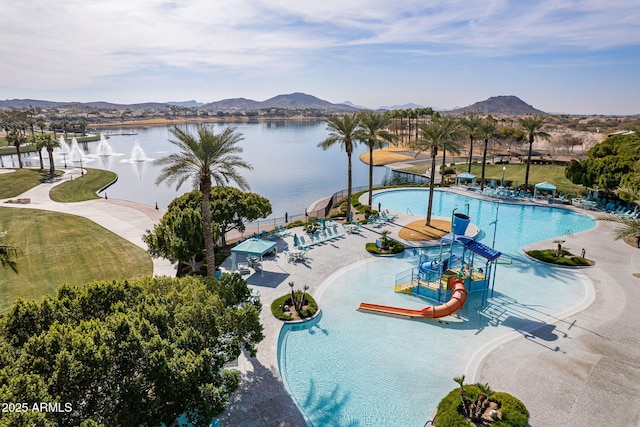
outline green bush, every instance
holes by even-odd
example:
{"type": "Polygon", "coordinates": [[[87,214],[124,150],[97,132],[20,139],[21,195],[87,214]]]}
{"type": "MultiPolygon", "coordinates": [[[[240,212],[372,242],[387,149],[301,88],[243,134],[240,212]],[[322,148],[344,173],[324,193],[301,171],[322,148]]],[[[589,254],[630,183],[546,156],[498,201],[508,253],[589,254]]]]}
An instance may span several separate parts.
{"type": "Polygon", "coordinates": [[[288,229],[297,227],[302,226],[304,226],[306,223],[304,221],[300,220],[295,220],[297,221],[290,222],[287,226],[288,229]]]}
{"type": "Polygon", "coordinates": [[[496,392],[491,395],[490,400],[497,402],[501,409],[502,415],[502,419],[494,424],[495,427],[523,427],[527,425],[529,416],[529,412],[523,402],[508,393],[500,392],[496,392]]]}
{"type": "MultiPolygon", "coordinates": [[[[492,424],[493,427],[526,427],[529,416],[529,412],[523,402],[508,393],[500,392],[494,392],[489,396],[489,400],[497,403],[500,408],[502,418],[498,421],[492,424]]],[[[438,404],[435,424],[438,427],[468,427],[471,425],[460,412],[459,409],[461,402],[460,390],[457,386],[443,398],[438,404]]],[[[465,398],[471,401],[475,400],[481,392],[480,388],[474,384],[464,385],[465,394],[465,398]]]]}
{"type": "MultiPolygon", "coordinates": [[[[469,427],[470,423],[466,419],[459,411],[458,408],[461,403],[460,389],[456,388],[450,392],[438,404],[435,425],[439,427],[469,427]]],[[[466,398],[474,400],[478,397],[479,391],[475,385],[465,385],[464,389],[466,393],[466,398]]]]}
{"type": "Polygon", "coordinates": [[[365,247],[368,252],[374,254],[379,255],[386,254],[384,255],[393,254],[397,254],[403,252],[405,248],[403,244],[389,239],[389,241],[393,246],[389,249],[384,251],[380,248],[377,247],[375,242],[371,243],[366,243],[365,247]]]}
{"type": "MultiPolygon", "coordinates": [[[[274,316],[280,320],[287,321],[294,320],[291,316],[285,314],[283,309],[286,302],[291,298],[291,294],[289,293],[274,300],[271,305],[271,311],[274,316]]],[[[308,318],[312,316],[317,312],[318,308],[317,303],[311,295],[306,294],[305,298],[308,303],[308,309],[305,310],[300,314],[302,318],[308,318]]]]}
{"type": "Polygon", "coordinates": [[[536,250],[528,251],[527,254],[532,257],[540,261],[552,264],[566,266],[588,266],[591,264],[584,258],[575,256],[573,257],[568,257],[563,255],[571,255],[568,251],[563,251],[562,256],[558,257],[555,256],[556,251],[553,249],[547,249],[545,250],[536,250]]]}

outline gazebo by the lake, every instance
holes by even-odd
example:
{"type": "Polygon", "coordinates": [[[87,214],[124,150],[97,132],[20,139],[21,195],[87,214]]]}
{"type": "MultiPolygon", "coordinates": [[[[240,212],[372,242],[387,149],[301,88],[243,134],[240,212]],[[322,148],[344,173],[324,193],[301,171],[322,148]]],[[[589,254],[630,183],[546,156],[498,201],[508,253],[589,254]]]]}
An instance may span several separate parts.
{"type": "Polygon", "coordinates": [[[539,191],[548,191],[552,193],[552,198],[555,198],[556,190],[556,186],[550,183],[546,182],[541,182],[543,183],[539,183],[534,186],[534,198],[537,198],[538,192],[539,191]]]}

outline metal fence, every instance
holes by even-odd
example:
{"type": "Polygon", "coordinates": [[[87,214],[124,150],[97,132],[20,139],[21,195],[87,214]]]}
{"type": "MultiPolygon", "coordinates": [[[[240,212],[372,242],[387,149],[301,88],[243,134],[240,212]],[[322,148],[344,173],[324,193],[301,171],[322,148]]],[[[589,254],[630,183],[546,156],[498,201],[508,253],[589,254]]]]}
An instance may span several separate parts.
{"type": "MultiPolygon", "coordinates": [[[[229,232],[226,237],[227,242],[231,242],[245,238],[254,234],[259,234],[265,231],[269,231],[273,230],[278,226],[282,226],[286,227],[290,223],[298,221],[308,222],[312,218],[323,218],[328,217],[334,205],[339,201],[348,196],[348,189],[343,189],[336,192],[331,196],[324,199],[325,203],[312,211],[309,210],[303,213],[287,214],[283,217],[269,218],[246,223],[245,230],[242,234],[236,230],[229,232]]],[[[403,175],[395,177],[393,181],[383,182],[379,185],[385,186],[390,185],[400,186],[405,185],[409,186],[426,183],[423,176],[405,173],[400,173],[403,175]]],[[[368,185],[366,186],[358,186],[352,188],[352,194],[368,190],[368,185]]]]}

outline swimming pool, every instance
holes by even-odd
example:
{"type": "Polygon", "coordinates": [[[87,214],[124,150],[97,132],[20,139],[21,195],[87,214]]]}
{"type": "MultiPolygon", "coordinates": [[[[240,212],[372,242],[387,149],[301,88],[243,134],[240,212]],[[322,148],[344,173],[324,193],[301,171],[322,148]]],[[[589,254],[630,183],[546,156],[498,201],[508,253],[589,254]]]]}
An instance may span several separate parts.
{"type": "MultiPolygon", "coordinates": [[[[450,192],[436,190],[434,194],[432,215],[450,218],[455,207],[459,213],[465,213],[468,205],[471,222],[479,226],[484,234],[478,239],[488,246],[492,246],[494,230],[496,237],[495,248],[509,254],[520,253],[523,247],[534,242],[587,230],[595,226],[595,221],[589,216],[558,207],[547,205],[527,205],[512,203],[486,201],[450,192]],[[496,229],[492,223],[498,218],[496,229]]],[[[379,192],[373,196],[373,205],[380,203],[381,207],[400,212],[426,215],[428,194],[429,190],[423,189],[409,189],[379,192]]]]}
{"type": "MultiPolygon", "coordinates": [[[[530,262],[519,254],[522,244],[554,236],[549,234],[561,230],[560,236],[570,229],[574,233],[594,226],[594,221],[583,215],[542,206],[532,209],[525,206],[500,204],[495,248],[510,252],[515,264],[498,266],[494,298],[482,309],[479,295],[472,295],[457,318],[412,321],[358,312],[354,308],[361,301],[416,308],[429,304],[417,297],[392,292],[395,275],[416,265],[417,258],[410,256],[391,258],[373,258],[350,266],[335,273],[325,281],[315,296],[322,306],[322,315],[311,324],[283,327],[280,337],[279,356],[280,370],[288,390],[312,426],[423,426],[445,394],[456,386],[451,378],[462,374],[476,350],[491,341],[514,331],[523,332],[534,323],[543,324],[551,317],[588,299],[589,281],[583,273],[565,269],[553,268],[530,262]],[[553,215],[554,227],[546,215],[553,215]]],[[[469,203],[471,220],[482,228],[492,240],[493,231],[485,229],[496,217],[494,204],[439,191],[435,196],[439,210],[434,215],[449,216],[455,204],[464,213],[464,204],[469,203]]],[[[426,211],[426,193],[422,192],[375,196],[375,201],[392,210],[405,211],[402,201],[423,198],[426,211]],[[390,198],[399,197],[400,203],[390,198]]],[[[554,325],[547,325],[545,345],[554,346],[554,325]]]]}

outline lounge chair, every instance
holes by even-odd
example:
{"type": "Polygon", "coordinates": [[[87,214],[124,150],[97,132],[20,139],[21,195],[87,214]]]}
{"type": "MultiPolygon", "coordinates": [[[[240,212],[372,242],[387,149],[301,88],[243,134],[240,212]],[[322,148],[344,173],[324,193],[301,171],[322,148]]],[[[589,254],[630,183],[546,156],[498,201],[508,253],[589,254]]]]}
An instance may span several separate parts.
{"type": "Polygon", "coordinates": [[[337,226],[338,225],[334,225],[333,227],[333,231],[336,237],[340,238],[341,237],[345,236],[345,233],[339,230],[337,226]]]}
{"type": "Polygon", "coordinates": [[[282,238],[287,236],[291,234],[289,230],[286,229],[282,226],[276,226],[275,233],[273,233],[277,236],[282,238]]]}
{"type": "Polygon", "coordinates": [[[338,236],[333,232],[331,227],[328,227],[325,231],[329,240],[335,240],[340,237],[338,236]]]}
{"type": "Polygon", "coordinates": [[[311,234],[310,233],[310,238],[313,243],[314,244],[318,245],[323,243],[323,239],[321,237],[319,232],[317,231],[311,234]]]}
{"type": "Polygon", "coordinates": [[[387,222],[385,219],[381,218],[377,215],[375,215],[371,217],[370,216],[369,221],[373,227],[378,228],[383,227],[381,226],[387,223],[387,222]]]}
{"type": "Polygon", "coordinates": [[[311,240],[311,242],[307,242],[304,236],[300,236],[299,239],[299,244],[300,242],[299,248],[303,249],[308,248],[314,244],[311,240]]]}
{"type": "Polygon", "coordinates": [[[274,238],[274,236],[269,234],[267,234],[267,232],[263,230],[260,234],[260,238],[263,239],[273,240],[274,238]]]}
{"type": "Polygon", "coordinates": [[[396,220],[397,216],[398,215],[392,214],[386,209],[381,212],[382,219],[383,218],[387,220],[390,221],[396,220]]]}

